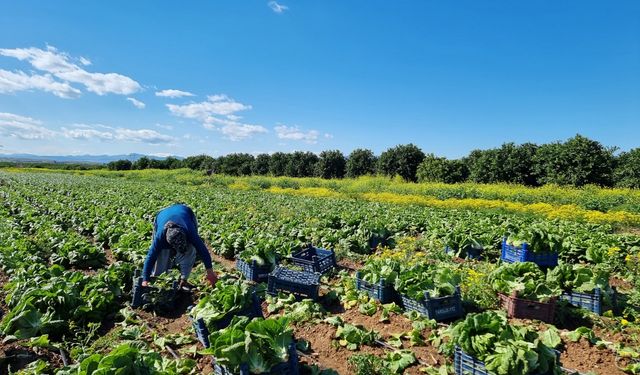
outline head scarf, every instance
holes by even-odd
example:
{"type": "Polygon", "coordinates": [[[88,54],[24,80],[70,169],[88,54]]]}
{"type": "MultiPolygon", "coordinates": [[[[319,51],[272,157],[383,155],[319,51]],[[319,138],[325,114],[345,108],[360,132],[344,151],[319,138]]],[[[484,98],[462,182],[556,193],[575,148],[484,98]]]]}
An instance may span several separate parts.
{"type": "Polygon", "coordinates": [[[184,229],[177,225],[176,223],[170,221],[165,224],[165,237],[168,244],[177,252],[182,253],[186,251],[187,247],[187,242],[186,235],[184,229]]]}

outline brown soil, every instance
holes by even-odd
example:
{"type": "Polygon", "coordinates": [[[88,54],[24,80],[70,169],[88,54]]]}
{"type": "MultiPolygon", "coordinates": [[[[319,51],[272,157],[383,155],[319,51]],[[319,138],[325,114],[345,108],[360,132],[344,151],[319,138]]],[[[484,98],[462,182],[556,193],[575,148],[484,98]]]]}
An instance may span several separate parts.
{"type": "Polygon", "coordinates": [[[622,291],[626,290],[630,290],[634,288],[633,284],[623,279],[613,276],[612,276],[609,281],[611,287],[615,287],[620,290],[622,291]]]}
{"type": "Polygon", "coordinates": [[[197,373],[199,374],[203,374],[207,375],[209,374],[213,374],[212,356],[201,356],[197,361],[197,362],[196,366],[198,370],[197,373]]]}
{"type": "Polygon", "coordinates": [[[347,258],[344,258],[338,262],[338,266],[344,269],[349,270],[358,270],[362,268],[362,264],[359,262],[357,262],[347,258]]]}
{"type": "Polygon", "coordinates": [[[386,338],[394,334],[406,333],[412,329],[411,321],[403,316],[394,314],[390,317],[389,322],[384,323],[379,321],[381,315],[380,311],[376,312],[373,316],[367,316],[359,312],[357,308],[352,308],[341,314],[340,315],[346,323],[347,322],[357,325],[361,325],[369,329],[374,329],[380,333],[381,337],[386,338]]]}
{"type": "Polygon", "coordinates": [[[209,248],[211,256],[213,262],[221,265],[227,270],[231,270],[235,269],[235,260],[231,259],[227,259],[214,253],[209,248]]]}
{"type": "Polygon", "coordinates": [[[608,349],[600,349],[590,344],[586,339],[582,339],[578,342],[574,343],[573,342],[565,343],[565,349],[561,353],[561,362],[563,366],[568,369],[575,370],[585,373],[589,371],[604,375],[622,375],[627,374],[619,368],[628,365],[627,360],[616,356],[614,352],[608,349]]]}
{"type": "Polygon", "coordinates": [[[311,351],[310,355],[301,356],[300,361],[311,365],[315,364],[324,369],[332,369],[341,374],[347,374],[351,373],[347,361],[350,356],[357,353],[365,354],[368,353],[381,356],[385,353],[384,349],[377,347],[364,346],[360,347],[358,351],[351,351],[342,347],[335,348],[332,343],[336,330],[333,326],[325,323],[298,326],[294,328],[294,334],[296,338],[302,338],[306,340],[310,343],[311,351]]]}
{"type": "Polygon", "coordinates": [[[9,366],[12,371],[16,371],[25,367],[30,363],[40,359],[46,361],[51,367],[60,368],[63,366],[62,356],[57,352],[53,352],[42,348],[32,349],[21,345],[29,340],[21,340],[21,341],[4,344],[0,343],[0,374],[9,374],[9,366]]]}

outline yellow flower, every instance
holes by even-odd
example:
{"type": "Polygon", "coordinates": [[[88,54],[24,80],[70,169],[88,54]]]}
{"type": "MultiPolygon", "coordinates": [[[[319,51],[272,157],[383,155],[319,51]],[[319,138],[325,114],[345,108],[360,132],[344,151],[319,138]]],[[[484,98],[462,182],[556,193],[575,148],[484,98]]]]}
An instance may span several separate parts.
{"type": "Polygon", "coordinates": [[[621,324],[624,326],[628,325],[629,322],[627,322],[629,321],[623,318],[622,320],[621,318],[621,324]]]}
{"type": "Polygon", "coordinates": [[[608,255],[611,256],[615,254],[620,251],[620,248],[618,247],[612,247],[607,250],[608,255]]]}

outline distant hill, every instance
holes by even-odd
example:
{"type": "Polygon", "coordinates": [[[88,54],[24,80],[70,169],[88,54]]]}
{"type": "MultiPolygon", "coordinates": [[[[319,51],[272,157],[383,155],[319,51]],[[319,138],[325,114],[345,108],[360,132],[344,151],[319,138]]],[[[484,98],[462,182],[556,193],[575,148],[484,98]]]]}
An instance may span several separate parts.
{"type": "MultiPolygon", "coordinates": [[[[126,155],[70,155],[48,156],[29,154],[0,154],[0,161],[9,161],[14,162],[18,161],[25,162],[41,162],[64,163],[81,163],[104,164],[112,161],[124,159],[135,161],[145,156],[151,159],[164,160],[166,157],[160,157],[133,153],[126,155]]],[[[181,157],[177,157],[175,158],[182,159],[181,157]]]]}

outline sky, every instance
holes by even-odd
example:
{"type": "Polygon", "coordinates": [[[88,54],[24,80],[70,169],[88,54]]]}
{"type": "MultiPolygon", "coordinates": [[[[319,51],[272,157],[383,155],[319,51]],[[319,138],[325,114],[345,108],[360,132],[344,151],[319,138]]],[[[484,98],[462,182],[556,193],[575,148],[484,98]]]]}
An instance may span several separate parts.
{"type": "Polygon", "coordinates": [[[369,148],[377,154],[398,144],[414,143],[428,153],[454,158],[466,156],[472,149],[497,147],[506,142],[542,143],[568,139],[578,133],[625,151],[640,146],[640,1],[543,0],[535,1],[462,0],[458,1],[427,0],[405,1],[350,0],[138,1],[0,1],[0,153],[29,153],[48,155],[141,153],[146,154],[187,156],[205,153],[215,156],[236,152],[261,153],[339,149],[346,154],[357,148],[369,148]]]}

